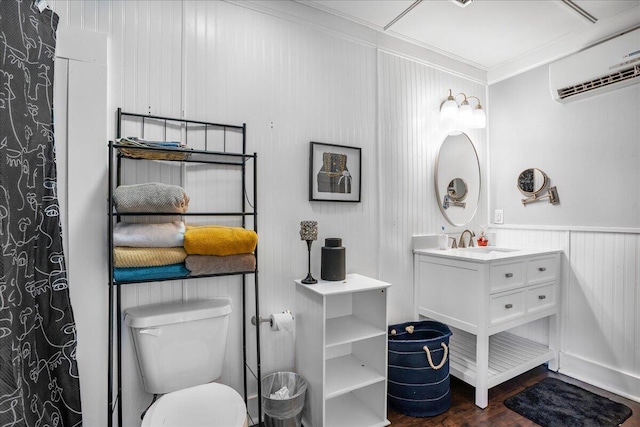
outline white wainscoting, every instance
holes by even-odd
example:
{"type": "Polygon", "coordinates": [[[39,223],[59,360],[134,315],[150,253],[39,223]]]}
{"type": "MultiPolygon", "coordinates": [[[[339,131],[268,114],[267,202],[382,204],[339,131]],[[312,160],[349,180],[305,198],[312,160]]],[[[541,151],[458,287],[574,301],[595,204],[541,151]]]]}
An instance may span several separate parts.
{"type": "MultiPolygon", "coordinates": [[[[561,341],[560,372],[640,402],[640,232],[634,232],[562,230],[528,229],[521,227],[514,229],[496,227],[490,231],[496,232],[496,244],[507,246],[551,247],[563,250],[561,301],[561,341]]],[[[517,333],[543,343],[548,339],[546,325],[540,321],[528,328],[518,328],[517,333]]]]}

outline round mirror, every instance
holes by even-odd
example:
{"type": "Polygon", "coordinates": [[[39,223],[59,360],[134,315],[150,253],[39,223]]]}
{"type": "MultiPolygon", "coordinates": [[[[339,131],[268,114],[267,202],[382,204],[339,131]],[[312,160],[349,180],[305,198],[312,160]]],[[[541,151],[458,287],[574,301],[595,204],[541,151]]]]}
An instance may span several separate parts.
{"type": "Polygon", "coordinates": [[[473,144],[466,134],[461,133],[456,135],[448,135],[441,144],[436,161],[435,176],[436,195],[442,214],[449,223],[455,226],[464,226],[472,220],[476,212],[479,202],[481,182],[480,175],[480,168],[477,153],[473,144]]]}
{"type": "Polygon", "coordinates": [[[447,188],[447,193],[452,200],[457,201],[462,201],[466,198],[467,192],[468,194],[467,186],[464,180],[460,178],[454,178],[449,184],[447,188]]]}
{"type": "Polygon", "coordinates": [[[525,195],[530,196],[538,193],[546,187],[548,179],[544,172],[537,168],[530,168],[521,172],[518,177],[517,185],[519,190],[525,195]]]}

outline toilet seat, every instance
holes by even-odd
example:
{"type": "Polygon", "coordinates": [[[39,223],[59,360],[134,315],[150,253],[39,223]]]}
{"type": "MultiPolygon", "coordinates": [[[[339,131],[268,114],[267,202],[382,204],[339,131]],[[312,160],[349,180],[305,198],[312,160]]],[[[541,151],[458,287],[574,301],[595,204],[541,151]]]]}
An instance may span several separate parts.
{"type": "Polygon", "coordinates": [[[165,394],[152,405],[146,413],[142,422],[142,427],[200,427],[213,426],[246,427],[247,423],[246,405],[240,395],[233,388],[217,383],[210,383],[188,388],[165,394]]]}

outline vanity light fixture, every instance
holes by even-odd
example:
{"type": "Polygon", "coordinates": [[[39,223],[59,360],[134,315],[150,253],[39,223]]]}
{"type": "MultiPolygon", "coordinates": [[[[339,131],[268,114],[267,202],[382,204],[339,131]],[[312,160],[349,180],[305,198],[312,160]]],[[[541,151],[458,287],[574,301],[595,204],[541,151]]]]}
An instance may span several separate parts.
{"type": "Polygon", "coordinates": [[[459,93],[453,97],[451,89],[449,89],[449,94],[446,101],[441,105],[440,114],[440,120],[445,123],[449,124],[450,126],[460,128],[480,129],[486,127],[486,115],[481,105],[479,98],[474,96],[468,96],[463,93],[459,93]],[[477,103],[474,109],[468,101],[475,98],[477,103]],[[461,95],[465,98],[462,101],[459,106],[456,98],[461,95]]]}

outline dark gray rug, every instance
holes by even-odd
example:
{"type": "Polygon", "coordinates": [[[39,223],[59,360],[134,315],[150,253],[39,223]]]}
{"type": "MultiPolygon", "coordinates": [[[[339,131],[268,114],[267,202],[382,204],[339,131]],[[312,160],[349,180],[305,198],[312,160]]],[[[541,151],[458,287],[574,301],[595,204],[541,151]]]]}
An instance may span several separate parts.
{"type": "Polygon", "coordinates": [[[619,425],[632,415],[632,410],[627,406],[598,395],[574,385],[554,378],[545,378],[540,382],[505,400],[504,404],[510,409],[544,427],[614,427],[619,425]]]}

